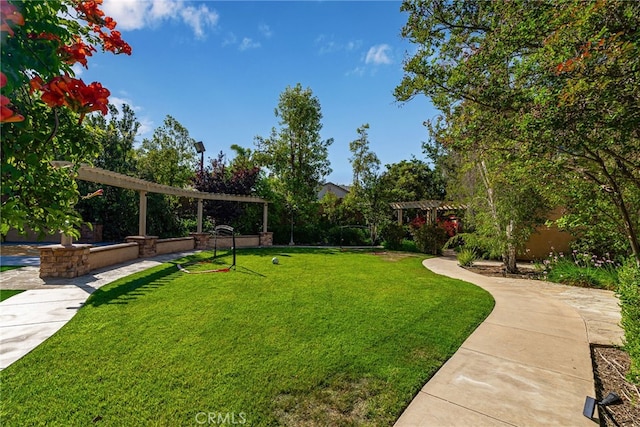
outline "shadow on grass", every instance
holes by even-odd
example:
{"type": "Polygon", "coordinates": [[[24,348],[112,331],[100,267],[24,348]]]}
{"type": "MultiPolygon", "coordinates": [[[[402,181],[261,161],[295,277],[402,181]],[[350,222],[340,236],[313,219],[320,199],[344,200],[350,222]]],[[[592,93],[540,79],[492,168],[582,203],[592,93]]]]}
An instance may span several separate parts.
{"type": "Polygon", "coordinates": [[[101,288],[92,293],[85,305],[90,305],[96,307],[105,304],[125,304],[142,296],[155,289],[159,288],[172,280],[174,274],[180,273],[175,263],[169,263],[143,273],[136,275],[136,277],[114,286],[108,286],[106,290],[101,288]]]}

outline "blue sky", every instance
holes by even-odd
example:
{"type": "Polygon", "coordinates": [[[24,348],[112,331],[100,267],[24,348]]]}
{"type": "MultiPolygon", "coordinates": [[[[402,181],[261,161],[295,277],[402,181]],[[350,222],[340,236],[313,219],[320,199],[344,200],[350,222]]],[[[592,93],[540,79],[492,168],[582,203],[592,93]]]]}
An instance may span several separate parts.
{"type": "Polygon", "coordinates": [[[123,37],[132,47],[133,55],[95,54],[81,75],[86,82],[99,81],[112,92],[111,102],[118,105],[124,101],[133,107],[142,126],[139,138],[150,137],[154,129],[161,125],[166,115],[171,115],[187,128],[194,139],[204,141],[206,149],[205,157],[215,157],[220,150],[231,156],[231,144],[254,148],[255,135],[268,136],[279,120],[273,115],[279,96],[288,86],[310,87],[321,103],[323,117],[322,139],[335,138],[328,154],[333,172],[326,180],[348,185],[352,178],[348,146],[357,136],[356,129],[364,123],[370,123],[369,137],[370,146],[384,165],[415,157],[424,159],[420,144],[428,137],[423,121],[437,116],[437,112],[424,96],[405,104],[396,103],[392,92],[402,79],[402,61],[415,48],[399,36],[407,16],[399,12],[400,2],[270,2],[237,2],[162,0],[104,0],[103,9],[116,20],[123,37]]]}

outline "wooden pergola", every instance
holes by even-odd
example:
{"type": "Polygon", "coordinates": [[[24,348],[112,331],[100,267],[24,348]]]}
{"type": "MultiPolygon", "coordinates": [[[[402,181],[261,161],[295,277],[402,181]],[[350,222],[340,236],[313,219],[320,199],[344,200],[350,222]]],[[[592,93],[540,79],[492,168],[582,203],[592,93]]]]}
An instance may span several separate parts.
{"type": "MultiPolygon", "coordinates": [[[[203,200],[232,201],[254,203],[263,203],[263,232],[267,232],[268,216],[268,201],[260,197],[203,192],[192,189],[185,189],[159,184],[103,169],[83,164],[78,168],[78,179],[91,182],[137,191],[139,195],[139,236],[146,236],[147,197],[147,193],[157,193],[189,198],[196,199],[198,203],[197,208],[197,233],[202,233],[203,200]]],[[[59,168],[72,167],[73,163],[62,161],[53,161],[52,165],[59,168]]]]}
{"type": "Polygon", "coordinates": [[[427,221],[434,224],[436,221],[438,212],[442,211],[457,210],[463,210],[467,209],[467,206],[462,204],[456,204],[449,202],[437,200],[420,200],[422,201],[394,202],[390,203],[390,205],[397,213],[397,220],[399,225],[403,225],[403,211],[407,209],[419,209],[426,212],[427,221]]]}

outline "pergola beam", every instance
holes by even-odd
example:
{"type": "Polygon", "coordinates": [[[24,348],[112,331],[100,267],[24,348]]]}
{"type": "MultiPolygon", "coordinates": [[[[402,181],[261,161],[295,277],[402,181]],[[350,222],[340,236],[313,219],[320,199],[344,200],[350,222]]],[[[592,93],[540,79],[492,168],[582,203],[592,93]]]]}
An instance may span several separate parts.
{"type": "Polygon", "coordinates": [[[403,210],[408,209],[419,209],[427,212],[427,217],[430,222],[435,223],[438,211],[457,210],[462,210],[467,209],[467,206],[462,204],[453,204],[438,200],[420,200],[422,201],[399,202],[393,202],[388,204],[397,212],[397,221],[400,226],[403,222],[403,210]]]}
{"type": "MultiPolygon", "coordinates": [[[[268,203],[268,201],[260,197],[217,193],[208,193],[189,189],[185,189],[159,184],[133,177],[99,168],[93,167],[83,164],[78,168],[78,179],[122,188],[153,193],[158,193],[197,199],[262,203],[268,203]]],[[[72,166],[72,163],[63,161],[53,161],[52,165],[63,168],[72,166]]]]}
{"type": "MultiPolygon", "coordinates": [[[[197,208],[197,232],[202,233],[203,200],[232,201],[238,202],[263,203],[263,231],[267,232],[268,206],[268,200],[256,196],[235,195],[203,192],[191,189],[185,189],[159,184],[103,169],[83,164],[78,167],[78,179],[91,182],[137,191],[140,197],[139,206],[139,236],[146,236],[147,193],[157,193],[196,199],[198,203],[197,208]]],[[[52,161],[52,166],[60,168],[68,168],[73,166],[72,162],[60,161],[52,161]]]]}

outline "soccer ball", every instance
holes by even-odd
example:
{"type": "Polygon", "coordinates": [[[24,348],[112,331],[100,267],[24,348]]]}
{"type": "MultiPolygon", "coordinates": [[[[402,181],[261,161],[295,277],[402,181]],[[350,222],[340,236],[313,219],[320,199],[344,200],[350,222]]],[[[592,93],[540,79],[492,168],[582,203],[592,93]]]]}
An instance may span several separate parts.
{"type": "Polygon", "coordinates": [[[278,263],[279,265],[279,261],[277,257],[273,257],[272,259],[272,263],[277,265],[278,263]]]}

